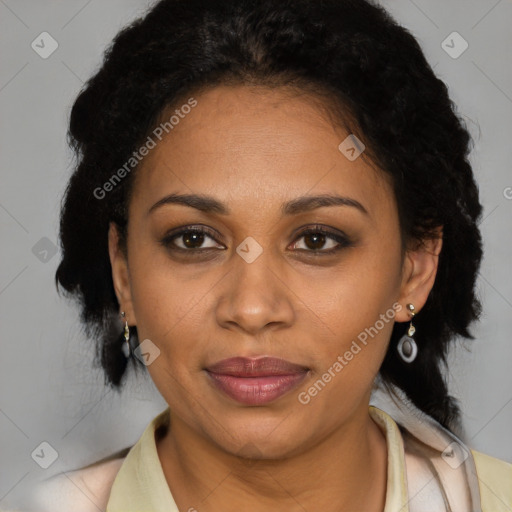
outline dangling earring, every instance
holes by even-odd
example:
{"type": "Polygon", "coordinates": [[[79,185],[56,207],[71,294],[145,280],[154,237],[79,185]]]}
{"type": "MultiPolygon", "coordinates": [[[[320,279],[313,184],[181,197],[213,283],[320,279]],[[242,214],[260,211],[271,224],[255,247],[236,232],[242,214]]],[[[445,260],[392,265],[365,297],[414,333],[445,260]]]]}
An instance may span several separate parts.
{"type": "Polygon", "coordinates": [[[129,345],[130,333],[128,323],[126,319],[125,311],[121,311],[121,315],[124,319],[125,317],[124,336],[125,343],[123,343],[122,349],[123,353],[127,359],[130,357],[130,343],[129,345]]]}
{"type": "Polygon", "coordinates": [[[413,336],[415,332],[415,328],[412,322],[412,320],[415,315],[415,310],[414,305],[409,303],[406,307],[409,311],[411,318],[410,325],[408,329],[407,334],[404,334],[399,341],[397,348],[399,354],[403,361],[410,363],[416,358],[418,352],[418,348],[413,336]]]}

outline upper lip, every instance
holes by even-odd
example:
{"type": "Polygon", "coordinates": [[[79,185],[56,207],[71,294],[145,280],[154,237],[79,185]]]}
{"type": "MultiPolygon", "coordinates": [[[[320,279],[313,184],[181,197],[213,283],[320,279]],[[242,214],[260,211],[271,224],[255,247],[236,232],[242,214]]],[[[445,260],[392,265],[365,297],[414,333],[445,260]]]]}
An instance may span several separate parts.
{"type": "Polygon", "coordinates": [[[286,375],[300,373],[308,371],[307,367],[292,363],[284,359],[266,356],[257,358],[235,357],[222,360],[206,368],[208,372],[239,377],[248,377],[286,375]]]}

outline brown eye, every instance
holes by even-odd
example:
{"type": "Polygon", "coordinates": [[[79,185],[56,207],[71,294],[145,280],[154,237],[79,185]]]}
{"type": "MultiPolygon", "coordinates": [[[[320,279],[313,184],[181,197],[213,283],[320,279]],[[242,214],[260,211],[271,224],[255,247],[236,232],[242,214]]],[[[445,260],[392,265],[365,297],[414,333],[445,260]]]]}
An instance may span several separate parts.
{"type": "Polygon", "coordinates": [[[303,251],[317,253],[324,253],[331,254],[345,247],[351,246],[353,244],[346,235],[329,231],[322,227],[318,227],[314,228],[311,228],[300,233],[297,239],[304,239],[303,247],[297,247],[298,243],[296,242],[292,248],[303,251]],[[329,247],[326,248],[326,242],[329,247]]]}
{"type": "MultiPolygon", "coordinates": [[[[310,233],[303,236],[304,242],[308,249],[315,250],[319,250],[323,248],[328,238],[325,234],[319,233],[310,233]]],[[[331,241],[332,243],[332,238],[331,241]]]]}
{"type": "Polygon", "coordinates": [[[206,236],[204,233],[192,232],[186,232],[177,238],[183,241],[184,248],[193,249],[200,248],[204,242],[206,236]]]}
{"type": "Polygon", "coordinates": [[[167,249],[190,252],[196,251],[197,252],[216,248],[219,244],[215,240],[210,231],[204,228],[192,227],[187,227],[179,231],[168,234],[161,242],[167,249]],[[208,246],[204,246],[205,242],[207,244],[209,239],[210,241],[208,246]]]}

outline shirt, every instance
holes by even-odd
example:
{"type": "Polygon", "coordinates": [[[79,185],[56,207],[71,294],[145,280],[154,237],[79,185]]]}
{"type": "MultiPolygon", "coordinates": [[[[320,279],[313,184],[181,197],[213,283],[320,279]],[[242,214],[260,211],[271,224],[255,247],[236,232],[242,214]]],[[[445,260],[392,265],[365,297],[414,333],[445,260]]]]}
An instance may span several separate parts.
{"type": "MultiPolygon", "coordinates": [[[[399,401],[386,404],[386,411],[370,402],[369,414],[385,435],[388,455],[386,496],[384,512],[512,512],[512,464],[470,449],[459,439],[401,395],[399,401]]],[[[98,512],[98,508],[107,512],[179,512],[166,480],[157,452],[155,437],[156,429],[169,427],[170,411],[168,407],[155,417],[147,426],[141,436],[124,457],[112,460],[98,466],[67,473],[66,478],[52,478],[53,484],[41,485],[34,496],[37,512],[98,512]]]]}
{"type": "MultiPolygon", "coordinates": [[[[369,413],[385,434],[388,451],[388,470],[386,496],[384,512],[432,512],[451,511],[470,512],[512,512],[512,465],[472,450],[468,452],[451,453],[457,449],[446,444],[447,451],[444,456],[439,454],[437,464],[446,466],[436,471],[427,465],[421,465],[422,455],[414,455],[412,435],[402,430],[389,414],[370,404],[369,413]],[[473,458],[477,463],[483,479],[478,486],[473,458]],[[466,467],[473,471],[468,485],[464,478],[466,467]],[[480,508],[480,489],[485,498],[485,508],[480,508]],[[412,449],[405,454],[405,444],[412,449]]],[[[115,479],[105,512],[179,512],[168,486],[158,458],[154,434],[157,428],[169,425],[169,409],[166,409],[148,426],[137,444],[132,448],[115,479]]]]}

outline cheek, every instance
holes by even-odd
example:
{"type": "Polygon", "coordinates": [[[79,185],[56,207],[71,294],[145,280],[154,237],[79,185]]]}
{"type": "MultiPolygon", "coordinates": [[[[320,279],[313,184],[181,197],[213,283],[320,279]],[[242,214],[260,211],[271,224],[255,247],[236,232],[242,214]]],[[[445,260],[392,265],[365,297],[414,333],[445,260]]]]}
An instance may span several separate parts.
{"type": "Polygon", "coordinates": [[[397,304],[393,299],[391,290],[380,289],[378,294],[374,287],[367,288],[367,281],[359,279],[339,292],[332,302],[330,309],[323,317],[328,328],[322,331],[329,334],[320,338],[310,330],[308,338],[319,341],[310,347],[310,354],[314,354],[311,376],[298,397],[299,402],[308,406],[312,415],[316,414],[320,417],[334,410],[347,415],[358,405],[361,399],[370,388],[379,370],[386,353],[394,323],[397,304]]]}
{"type": "MultiPolygon", "coordinates": [[[[316,360],[315,370],[319,375],[331,368],[338,374],[343,373],[343,379],[337,379],[353,384],[360,381],[363,385],[374,377],[380,366],[385,354],[390,336],[393,328],[395,312],[392,301],[385,299],[377,301],[373,298],[355,307],[351,301],[340,300],[331,313],[331,318],[328,325],[329,336],[319,341],[315,348],[316,360]]],[[[310,333],[312,338],[315,339],[314,333],[310,333]]]]}
{"type": "Polygon", "coordinates": [[[324,334],[320,338],[310,331],[310,338],[319,340],[315,345],[316,362],[320,375],[336,363],[337,375],[343,374],[343,378],[337,380],[352,384],[359,382],[364,385],[374,378],[384,357],[394,324],[396,310],[401,308],[396,302],[400,294],[401,275],[400,270],[400,253],[398,243],[382,241],[357,252],[351,260],[322,285],[309,290],[308,305],[322,322],[316,322],[324,334]]]}
{"type": "MultiPolygon", "coordinates": [[[[137,322],[137,330],[140,343],[146,343],[152,356],[147,370],[160,393],[176,411],[181,410],[182,404],[188,403],[190,392],[190,369],[201,361],[202,346],[192,340],[201,340],[199,332],[204,322],[200,318],[204,316],[201,309],[204,302],[200,301],[201,294],[197,282],[188,287],[177,277],[178,273],[167,263],[160,261],[154,255],[151,260],[148,252],[134,253],[132,257],[133,267],[131,274],[131,288],[137,322]],[[150,345],[144,340],[151,340],[150,345]]],[[[187,411],[181,411],[185,417],[187,411]]]]}
{"type": "Polygon", "coordinates": [[[399,295],[401,282],[400,255],[398,244],[390,241],[376,239],[371,242],[356,248],[342,262],[338,267],[334,267],[318,279],[306,279],[303,284],[306,301],[320,317],[326,319],[326,323],[333,325],[333,329],[336,334],[357,334],[354,329],[361,330],[374,324],[381,313],[385,313],[399,295]]]}
{"type": "Polygon", "coordinates": [[[179,364],[185,360],[198,360],[202,349],[200,340],[204,340],[205,319],[208,315],[208,291],[213,288],[218,279],[207,272],[200,276],[184,272],[184,269],[169,260],[163,252],[153,246],[145,248],[142,244],[130,253],[130,269],[131,291],[137,322],[137,328],[140,341],[148,339],[157,345],[166,365],[176,368],[184,366],[179,364]]]}

